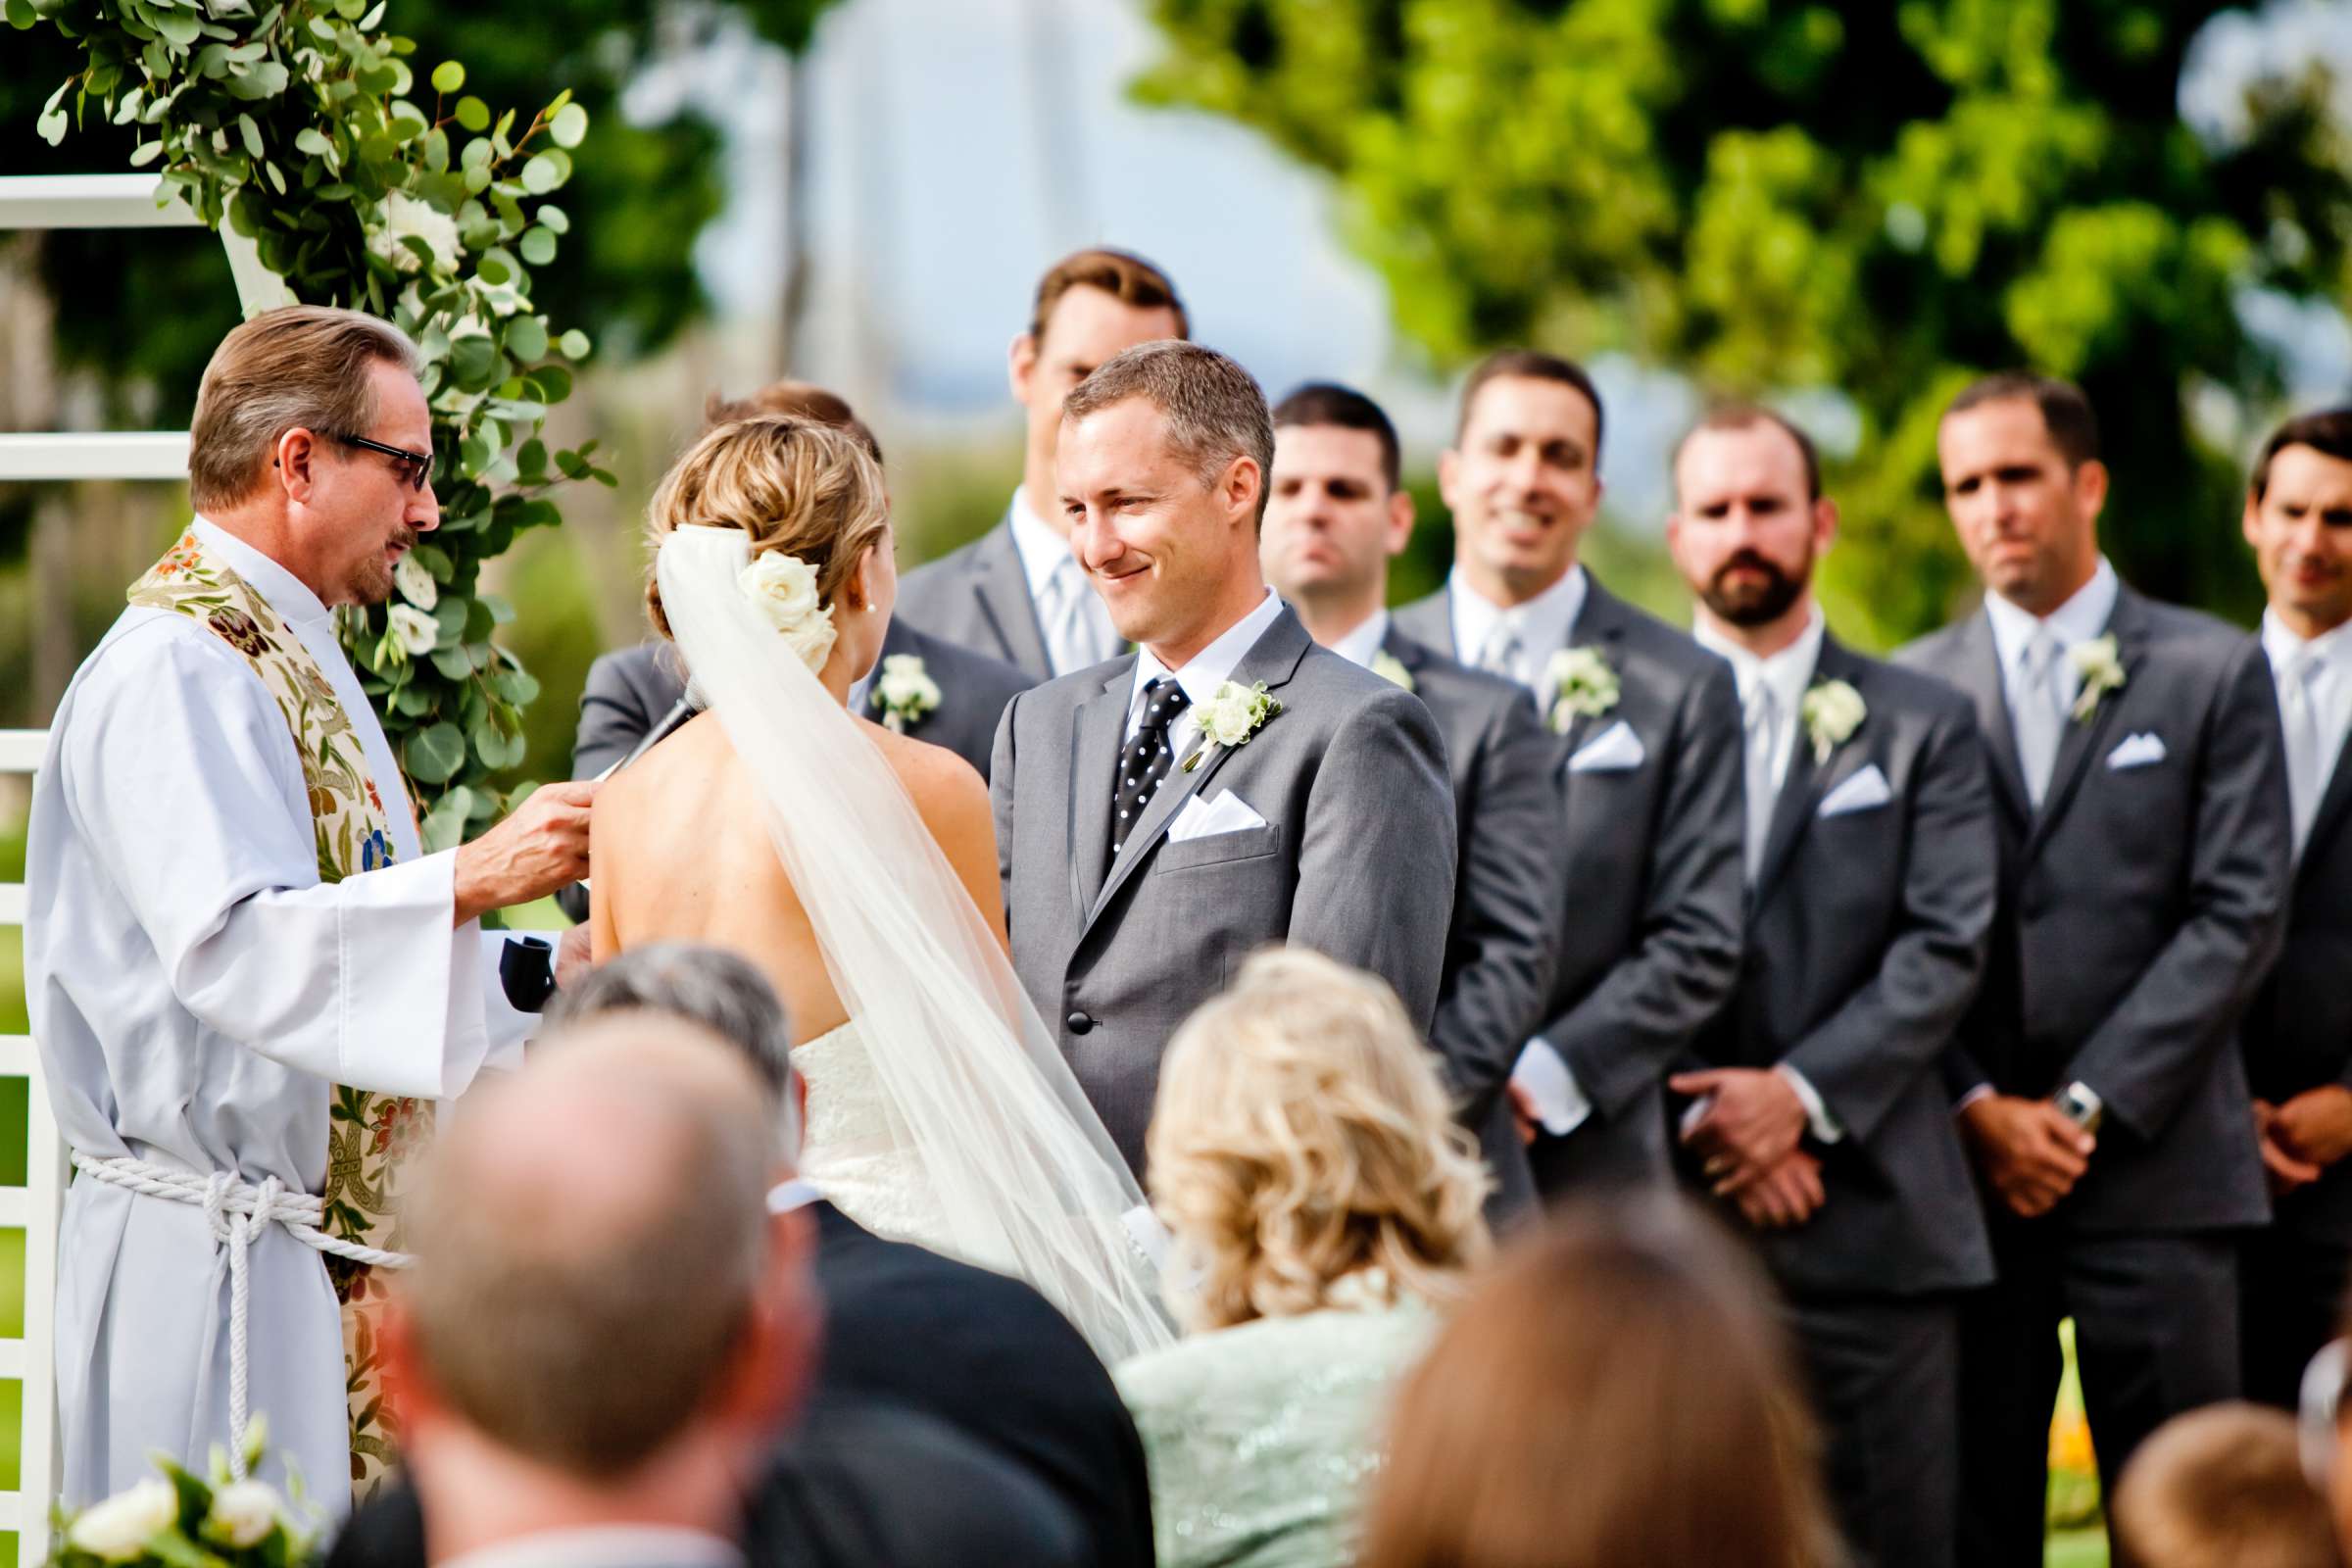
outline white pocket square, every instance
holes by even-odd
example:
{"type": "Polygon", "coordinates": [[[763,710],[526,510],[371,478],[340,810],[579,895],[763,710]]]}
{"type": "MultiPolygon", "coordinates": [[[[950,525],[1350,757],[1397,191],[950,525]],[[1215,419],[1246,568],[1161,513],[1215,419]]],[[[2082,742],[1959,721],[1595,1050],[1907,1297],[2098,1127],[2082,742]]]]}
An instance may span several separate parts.
{"type": "Polygon", "coordinates": [[[1182,842],[1266,826],[1264,819],[1237,794],[1228,790],[1207,801],[1196,796],[1186,802],[1170,826],[1167,837],[1170,842],[1182,842]]]}
{"type": "Polygon", "coordinates": [[[2150,732],[2138,732],[2130,736],[2116,746],[2105,759],[2108,770],[2120,770],[2151,765],[2163,761],[2168,754],[2160,737],[2150,732]]]}
{"type": "Polygon", "coordinates": [[[1566,764],[1570,773],[1629,770],[1640,766],[1645,760],[1645,751],[1640,739],[1626,721],[1619,720],[1577,751],[1566,764]]]}
{"type": "Polygon", "coordinates": [[[1880,808],[1891,801],[1892,792],[1881,768],[1874,762],[1845,779],[1824,797],[1816,812],[1819,817],[1826,818],[1880,808]]]}

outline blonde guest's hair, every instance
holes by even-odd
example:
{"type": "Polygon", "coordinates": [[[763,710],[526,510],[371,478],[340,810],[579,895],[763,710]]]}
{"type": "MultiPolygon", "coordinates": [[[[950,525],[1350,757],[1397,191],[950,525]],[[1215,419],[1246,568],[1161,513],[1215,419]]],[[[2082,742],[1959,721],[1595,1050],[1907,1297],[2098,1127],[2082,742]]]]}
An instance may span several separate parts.
{"type": "Polygon", "coordinates": [[[1164,1057],[1148,1144],[1149,1187],[1183,1257],[1175,1305],[1195,1329],[1214,1329],[1329,1305],[1336,1283],[1376,1268],[1390,1289],[1439,1302],[1456,1296],[1463,1272],[1485,1256],[1490,1244],[1481,1209],[1490,1185],[1472,1139],[1457,1126],[1431,1057],[1388,985],[1312,952],[1276,950],[1250,957],[1232,987],[1195,1011],[1176,1033],[1164,1057]]]}
{"type": "Polygon", "coordinates": [[[321,437],[365,436],[377,417],[376,397],[368,370],[379,361],[415,373],[419,360],[413,342],[393,323],[349,309],[292,305],[259,314],[230,331],[218,346],[203,374],[190,430],[189,484],[191,505],[198,513],[246,501],[261,485],[275,442],[290,429],[302,428],[321,437]]]}
{"type": "MultiPolygon", "coordinates": [[[[656,554],[666,534],[683,525],[739,528],[750,536],[753,556],[777,551],[807,563],[816,573],[820,607],[832,608],[868,549],[882,546],[889,524],[885,485],[879,466],[854,435],[808,418],[768,415],[741,419],[709,429],[676,463],[658,488],[649,507],[648,540],[656,554]]],[[[662,637],[670,635],[656,577],[649,567],[646,591],[649,618],[662,637]]]]}

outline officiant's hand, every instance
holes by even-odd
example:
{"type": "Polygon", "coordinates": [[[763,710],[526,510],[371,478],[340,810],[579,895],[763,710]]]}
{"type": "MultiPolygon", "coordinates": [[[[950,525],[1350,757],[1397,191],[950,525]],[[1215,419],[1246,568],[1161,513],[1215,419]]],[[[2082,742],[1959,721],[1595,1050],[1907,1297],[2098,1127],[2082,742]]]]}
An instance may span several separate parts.
{"type": "Polygon", "coordinates": [[[1733,1068],[1676,1074],[1667,1081],[1674,1093],[1711,1102],[1682,1135],[1682,1142],[1699,1154],[1719,1196],[1733,1196],[1762,1179],[1795,1152],[1808,1124],[1804,1105],[1786,1076],[1774,1070],[1733,1068]]]}
{"type": "Polygon", "coordinates": [[[455,870],[456,923],[463,924],[489,910],[528,903],[583,879],[588,873],[590,808],[599,785],[594,781],[542,784],[513,813],[458,852],[455,870]]]}

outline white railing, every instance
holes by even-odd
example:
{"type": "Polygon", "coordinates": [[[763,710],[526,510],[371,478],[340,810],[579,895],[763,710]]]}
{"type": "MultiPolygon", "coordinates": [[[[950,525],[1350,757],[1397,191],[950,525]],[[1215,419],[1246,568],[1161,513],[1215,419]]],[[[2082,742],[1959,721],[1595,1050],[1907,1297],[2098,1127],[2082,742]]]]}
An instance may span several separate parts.
{"type": "MultiPolygon", "coordinates": [[[[24,1333],[20,1340],[0,1340],[0,1379],[22,1382],[20,1475],[16,1491],[0,1491],[0,1530],[18,1533],[20,1565],[37,1565],[48,1556],[50,1501],[57,1495],[57,1421],[53,1357],[58,1224],[68,1169],[32,1041],[27,1036],[0,1036],[0,1077],[27,1080],[29,1145],[24,1188],[0,1188],[0,1229],[22,1228],[25,1240],[24,1333]]],[[[13,229],[195,227],[201,220],[177,198],[159,204],[160,181],[149,173],[0,177],[0,233],[13,229]]],[[[0,433],[0,481],[185,478],[188,439],[185,432],[0,433]]],[[[263,267],[252,242],[223,227],[220,231],[242,309],[247,314],[293,301],[281,280],[263,267]]],[[[47,742],[46,732],[0,730],[0,773],[29,774],[37,770],[47,742]]],[[[23,885],[0,885],[0,926],[24,926],[28,906],[23,885]]]]}

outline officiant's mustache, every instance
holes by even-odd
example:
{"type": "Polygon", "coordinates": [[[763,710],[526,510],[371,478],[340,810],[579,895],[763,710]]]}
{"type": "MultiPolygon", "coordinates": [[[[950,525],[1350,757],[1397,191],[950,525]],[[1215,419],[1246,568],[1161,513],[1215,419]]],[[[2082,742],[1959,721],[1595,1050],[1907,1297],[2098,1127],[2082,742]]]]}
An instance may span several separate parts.
{"type": "Polygon", "coordinates": [[[1740,550],[1724,562],[1710,577],[1703,597],[1710,611],[1729,623],[1741,626],[1766,624],[1786,613],[1801,590],[1803,579],[1751,548],[1740,550]],[[1745,570],[1754,573],[1763,580],[1731,581],[1733,573],[1745,570]]]}

